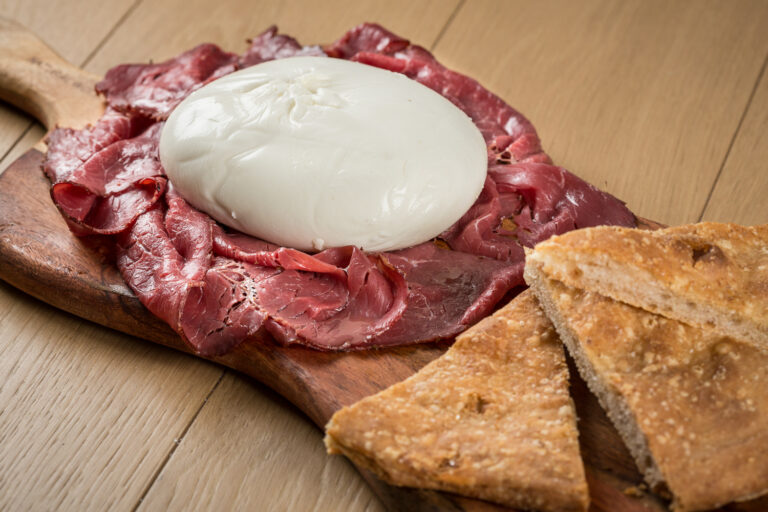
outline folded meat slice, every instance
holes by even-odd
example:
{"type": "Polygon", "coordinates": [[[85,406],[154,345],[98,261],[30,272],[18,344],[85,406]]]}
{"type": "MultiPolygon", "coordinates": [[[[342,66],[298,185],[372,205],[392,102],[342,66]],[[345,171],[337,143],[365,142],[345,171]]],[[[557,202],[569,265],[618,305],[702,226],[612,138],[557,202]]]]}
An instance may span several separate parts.
{"type": "Polygon", "coordinates": [[[108,107],[106,112],[96,123],[81,130],[77,130],[70,128],[58,128],[52,131],[46,138],[48,149],[42,169],[54,184],[68,179],[70,174],[93,155],[111,144],[118,141],[135,137],[145,130],[153,121],[142,117],[128,116],[108,107]]]}
{"type": "Polygon", "coordinates": [[[165,191],[167,180],[159,159],[157,150],[162,124],[154,124],[142,134],[134,138],[119,140],[105,146],[75,168],[66,172],[55,172],[57,179],[51,189],[52,198],[73,229],[80,234],[114,234],[123,232],[138,216],[151,208],[162,196],[165,191]]]}
{"type": "Polygon", "coordinates": [[[563,348],[551,324],[540,309],[532,292],[526,291],[492,316],[465,332],[445,354],[408,379],[337,412],[326,426],[326,444],[330,453],[341,453],[391,484],[447,491],[496,502],[515,508],[558,511],[587,510],[589,499],[583,465],[580,457],[575,413],[568,389],[568,374],[563,348]]]}
{"type": "Polygon", "coordinates": [[[440,235],[455,250],[516,262],[524,259],[523,247],[530,247],[554,235],[581,228],[605,224],[615,224],[623,226],[634,226],[636,221],[634,216],[621,201],[589,184],[562,168],[553,165],[531,162],[501,165],[492,165],[484,187],[477,201],[460,220],[440,235]]]}
{"type": "Polygon", "coordinates": [[[373,23],[363,23],[345,33],[339,40],[324,48],[325,52],[332,57],[350,59],[360,53],[375,53],[385,55],[392,55],[396,52],[406,49],[410,44],[408,40],[394,34],[377,24],[373,23]]]}
{"type": "Polygon", "coordinates": [[[211,44],[202,44],[172,59],[156,64],[123,64],[110,69],[102,80],[96,84],[96,91],[104,95],[110,107],[119,111],[149,117],[160,120],[167,118],[173,108],[190,93],[209,81],[236,70],[238,55],[221,50],[218,46],[211,44]]]}
{"type": "Polygon", "coordinates": [[[238,67],[243,68],[263,62],[276,59],[297,56],[327,56],[319,46],[303,46],[298,43],[295,38],[283,34],[279,34],[277,27],[273,25],[261,34],[252,40],[249,49],[239,58],[238,67]]]}

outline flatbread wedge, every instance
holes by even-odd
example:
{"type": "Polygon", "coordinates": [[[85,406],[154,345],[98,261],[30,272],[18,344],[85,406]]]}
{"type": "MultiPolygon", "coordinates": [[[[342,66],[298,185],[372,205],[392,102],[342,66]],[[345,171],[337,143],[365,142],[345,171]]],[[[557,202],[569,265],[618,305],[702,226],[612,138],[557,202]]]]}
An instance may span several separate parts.
{"type": "Polygon", "coordinates": [[[568,390],[568,372],[561,343],[530,292],[526,291],[496,313],[462,334],[445,354],[408,379],[337,412],[327,425],[325,442],[329,453],[341,453],[394,485],[442,490],[520,508],[548,511],[582,511],[587,509],[589,499],[583,464],[580,457],[575,412],[568,390]]]}
{"type": "Polygon", "coordinates": [[[528,254],[528,263],[539,267],[551,278],[580,289],[596,292],[619,301],[677,320],[701,327],[713,327],[724,334],[745,340],[768,351],[768,225],[749,227],[732,224],[701,223],[653,231],[614,227],[599,227],[569,232],[537,245],[534,251],[528,254]]]}
{"type": "Polygon", "coordinates": [[[764,392],[768,381],[768,354],[750,344],[639,309],[597,294],[575,289],[548,278],[535,266],[527,265],[526,278],[575,361],[580,374],[596,396],[621,435],[646,480],[655,491],[671,491],[674,510],[697,510],[713,508],[734,501],[748,500],[768,492],[768,395],[764,392]]]}

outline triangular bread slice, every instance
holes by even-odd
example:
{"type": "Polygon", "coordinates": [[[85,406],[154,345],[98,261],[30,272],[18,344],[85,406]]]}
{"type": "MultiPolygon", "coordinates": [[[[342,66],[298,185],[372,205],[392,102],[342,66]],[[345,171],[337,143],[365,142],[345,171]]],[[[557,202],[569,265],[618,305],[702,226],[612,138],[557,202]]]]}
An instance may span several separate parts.
{"type": "Polygon", "coordinates": [[[537,245],[534,252],[527,254],[528,262],[539,267],[551,278],[573,287],[598,293],[628,304],[700,327],[712,327],[723,333],[749,342],[768,350],[768,225],[749,227],[732,224],[700,223],[654,231],[614,227],[599,227],[573,231],[537,245]]]}
{"type": "Polygon", "coordinates": [[[326,426],[326,443],[329,453],[341,453],[393,485],[441,490],[495,502],[512,507],[548,511],[582,511],[587,509],[589,499],[583,464],[580,457],[575,412],[569,393],[569,378],[563,347],[530,291],[526,291],[500,310],[461,335],[446,353],[406,380],[337,412],[326,426]]]}
{"type": "Polygon", "coordinates": [[[673,494],[675,510],[696,510],[713,508],[729,502],[747,500],[768,492],[768,363],[768,354],[749,344],[633,307],[596,294],[572,288],[546,277],[535,266],[527,265],[526,278],[575,361],[579,372],[599,401],[616,427],[651,487],[658,491],[666,488],[673,494]]]}

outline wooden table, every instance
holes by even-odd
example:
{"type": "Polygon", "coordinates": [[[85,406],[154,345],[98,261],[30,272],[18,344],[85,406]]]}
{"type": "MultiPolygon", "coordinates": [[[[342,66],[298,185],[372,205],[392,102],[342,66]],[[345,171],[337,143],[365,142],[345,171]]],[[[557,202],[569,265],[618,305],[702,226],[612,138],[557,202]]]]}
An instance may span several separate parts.
{"type": "MultiPolygon", "coordinates": [[[[121,62],[165,59],[202,41],[212,41],[229,50],[243,51],[246,39],[274,23],[305,43],[330,42],[361,21],[376,21],[432,50],[444,64],[474,77],[526,114],[536,125],[550,155],[559,164],[625,200],[637,214],[669,224],[714,220],[752,224],[768,222],[768,1],[559,1],[546,2],[473,0],[310,1],[180,0],[83,0],[63,2],[0,0],[0,13],[26,24],[68,60],[98,74],[121,62]]],[[[382,507],[346,460],[324,454],[322,434],[289,404],[264,387],[217,366],[134,339],[57,311],[0,282],[0,510],[230,510],[378,510],[382,507]]],[[[0,170],[43,137],[42,128],[20,111],[0,104],[0,170]]]]}

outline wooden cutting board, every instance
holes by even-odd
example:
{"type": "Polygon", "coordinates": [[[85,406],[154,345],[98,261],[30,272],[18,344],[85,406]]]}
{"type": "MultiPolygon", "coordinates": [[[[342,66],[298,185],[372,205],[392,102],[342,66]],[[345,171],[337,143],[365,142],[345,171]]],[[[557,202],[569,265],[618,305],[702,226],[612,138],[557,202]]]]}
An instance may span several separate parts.
{"type": "MultiPolygon", "coordinates": [[[[165,324],[148,312],[130,291],[111,262],[110,248],[98,239],[73,237],[49,197],[49,183],[40,170],[45,148],[41,143],[18,159],[0,177],[0,279],[52,305],[108,327],[185,352],[191,352],[185,343],[165,324]]],[[[326,353],[295,347],[281,347],[265,335],[247,342],[214,361],[260,380],[294,403],[321,429],[336,410],[404,379],[444,352],[447,344],[429,344],[412,347],[347,353],[326,353]]],[[[88,74],[64,61],[32,34],[16,24],[0,19],[0,97],[31,113],[49,128],[59,125],[79,127],[96,120],[104,108],[92,89],[98,77],[88,74]]],[[[643,482],[621,440],[595,400],[572,369],[572,391],[580,419],[580,438],[594,510],[664,510],[663,503],[651,495],[641,492],[630,497],[625,491],[643,482]]],[[[438,492],[397,488],[384,484],[366,471],[361,472],[388,508],[395,510],[501,510],[495,505],[438,492]]],[[[760,510],[768,507],[768,500],[745,505],[745,509],[760,510]]],[[[655,223],[643,221],[646,228],[658,227],[655,223]]]]}

